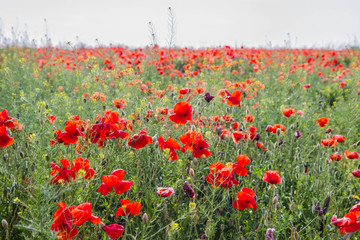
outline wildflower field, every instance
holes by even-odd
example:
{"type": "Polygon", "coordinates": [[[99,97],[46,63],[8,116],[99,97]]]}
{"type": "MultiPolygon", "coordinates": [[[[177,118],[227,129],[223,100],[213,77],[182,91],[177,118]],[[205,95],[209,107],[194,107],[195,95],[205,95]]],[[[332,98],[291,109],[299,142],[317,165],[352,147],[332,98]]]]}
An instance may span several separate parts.
{"type": "Polygon", "coordinates": [[[134,49],[122,47],[74,48],[69,49],[4,47],[0,49],[0,195],[1,239],[244,239],[339,239],[344,236],[359,240],[360,216],[359,154],[360,146],[360,49],[333,50],[315,49],[234,49],[226,46],[212,49],[163,48],[153,47],[134,49]]]}

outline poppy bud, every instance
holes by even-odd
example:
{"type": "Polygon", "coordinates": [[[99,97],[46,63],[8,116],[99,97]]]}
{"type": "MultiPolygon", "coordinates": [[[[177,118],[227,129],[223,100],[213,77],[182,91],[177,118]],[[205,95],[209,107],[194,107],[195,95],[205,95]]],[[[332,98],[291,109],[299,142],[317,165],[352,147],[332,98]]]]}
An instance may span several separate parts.
{"type": "Polygon", "coordinates": [[[300,138],[302,136],[299,130],[296,130],[294,134],[295,138],[300,138]]]}
{"type": "Polygon", "coordinates": [[[198,162],[197,158],[194,158],[193,162],[195,166],[199,163],[198,162]]]}
{"type": "Polygon", "coordinates": [[[277,128],[276,133],[278,135],[282,134],[281,133],[281,128],[277,128]]]}
{"type": "Polygon", "coordinates": [[[25,153],[21,152],[19,154],[21,158],[24,158],[24,154],[25,153]]]}
{"type": "Polygon", "coordinates": [[[275,229],[272,228],[268,228],[266,232],[265,240],[274,240],[274,235],[275,229]]]}
{"type": "Polygon", "coordinates": [[[190,168],[189,173],[191,177],[195,177],[195,174],[194,169],[190,168]]]}
{"type": "Polygon", "coordinates": [[[314,134],[311,134],[310,137],[310,139],[313,139],[314,138],[314,134]]]}
{"type": "Polygon", "coordinates": [[[104,104],[103,106],[103,110],[106,110],[106,106],[104,104]]]}
{"type": "Polygon", "coordinates": [[[195,198],[195,193],[191,186],[190,185],[186,180],[184,183],[184,187],[183,189],[185,194],[190,198],[195,198]]]}
{"type": "Polygon", "coordinates": [[[281,206],[280,202],[277,202],[275,206],[276,208],[276,209],[280,210],[281,206]]]}
{"type": "Polygon", "coordinates": [[[46,103],[45,108],[48,109],[48,104],[47,105],[46,103]]]}
{"type": "Polygon", "coordinates": [[[157,141],[158,137],[156,133],[152,139],[153,142],[157,141]]]}
{"type": "Polygon", "coordinates": [[[4,229],[8,229],[8,223],[6,219],[3,219],[1,222],[2,226],[4,229]]]}
{"type": "Polygon", "coordinates": [[[156,140],[154,146],[157,147],[159,147],[159,142],[157,141],[156,140]]]}
{"type": "Polygon", "coordinates": [[[294,200],[291,200],[290,209],[291,212],[294,212],[295,208],[294,200]]]}
{"type": "Polygon", "coordinates": [[[360,146],[360,142],[359,140],[356,144],[356,146],[360,146]]]}
{"type": "Polygon", "coordinates": [[[272,202],[274,207],[278,202],[278,197],[276,196],[274,196],[272,202]]]}
{"type": "Polygon", "coordinates": [[[317,149],[320,149],[320,145],[319,142],[316,146],[317,149]]]}
{"type": "Polygon", "coordinates": [[[16,116],[18,120],[20,116],[20,113],[17,113],[16,116]]]}
{"type": "Polygon", "coordinates": [[[213,100],[214,96],[213,96],[209,93],[207,93],[209,92],[205,93],[204,98],[208,103],[213,100]]]}
{"type": "Polygon", "coordinates": [[[297,240],[301,237],[299,237],[299,233],[297,231],[296,227],[293,227],[292,230],[291,236],[291,240],[297,240]]]}
{"type": "Polygon", "coordinates": [[[290,126],[290,127],[288,128],[293,129],[295,128],[293,124],[291,125],[290,126]]]}
{"type": "Polygon", "coordinates": [[[87,102],[86,98],[84,98],[83,101],[85,104],[87,102]]]}
{"type": "Polygon", "coordinates": [[[278,146],[281,146],[283,144],[283,140],[281,138],[278,144],[278,146]]]}
{"type": "Polygon", "coordinates": [[[144,223],[148,223],[149,219],[148,215],[146,214],[148,213],[144,213],[142,217],[142,222],[144,223]]]}
{"type": "Polygon", "coordinates": [[[8,158],[8,154],[6,152],[3,156],[3,159],[5,162],[8,158]]]}
{"type": "Polygon", "coordinates": [[[105,225],[102,221],[99,225],[99,229],[102,230],[105,226],[105,225]]]}
{"type": "Polygon", "coordinates": [[[326,133],[329,133],[333,130],[330,128],[326,130],[326,133]]]}

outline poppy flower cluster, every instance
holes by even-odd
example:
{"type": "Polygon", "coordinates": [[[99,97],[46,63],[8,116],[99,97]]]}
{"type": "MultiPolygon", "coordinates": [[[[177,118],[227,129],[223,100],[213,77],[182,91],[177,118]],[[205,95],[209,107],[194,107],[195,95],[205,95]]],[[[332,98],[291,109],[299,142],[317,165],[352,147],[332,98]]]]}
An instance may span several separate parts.
{"type": "Polygon", "coordinates": [[[71,179],[76,180],[81,175],[83,175],[85,179],[89,180],[93,177],[95,173],[94,169],[90,167],[90,163],[88,159],[84,159],[80,157],[74,159],[70,169],[69,170],[70,164],[69,160],[65,159],[60,159],[60,162],[62,166],[62,168],[55,163],[56,162],[51,162],[51,166],[53,170],[49,174],[55,176],[51,179],[50,184],[54,184],[56,185],[61,184],[65,184],[69,183],[71,179]]]}
{"type": "Polygon", "coordinates": [[[210,173],[205,177],[205,180],[209,183],[210,183],[212,187],[216,187],[231,188],[234,184],[236,187],[239,183],[235,178],[235,173],[238,175],[242,176],[246,176],[248,172],[245,166],[250,163],[250,159],[245,155],[239,155],[237,158],[237,163],[232,163],[230,162],[226,164],[219,162],[213,163],[209,168],[210,173]]]}
{"type": "Polygon", "coordinates": [[[56,232],[57,238],[60,239],[71,239],[75,237],[78,233],[77,227],[83,225],[85,222],[90,221],[94,224],[100,224],[101,220],[100,218],[92,214],[92,203],[83,203],[77,206],[73,206],[67,207],[63,201],[58,204],[59,209],[54,213],[54,222],[53,222],[50,230],[56,232]]]}

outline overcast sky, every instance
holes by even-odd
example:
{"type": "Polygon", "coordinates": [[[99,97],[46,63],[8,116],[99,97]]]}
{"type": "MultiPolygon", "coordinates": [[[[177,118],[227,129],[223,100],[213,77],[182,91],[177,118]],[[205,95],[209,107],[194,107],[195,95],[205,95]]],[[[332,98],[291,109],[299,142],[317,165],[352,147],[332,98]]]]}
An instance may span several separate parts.
{"type": "Polygon", "coordinates": [[[221,1],[205,0],[109,0],[105,1],[85,0],[1,0],[0,17],[2,21],[0,31],[7,37],[11,36],[11,26],[19,33],[27,29],[30,39],[37,39],[38,44],[47,31],[53,43],[68,42],[76,43],[76,35],[80,41],[94,46],[97,38],[101,44],[121,44],[134,47],[146,46],[152,43],[149,30],[149,21],[153,22],[159,45],[166,46],[169,38],[168,13],[168,7],[172,7],[175,16],[176,24],[175,45],[180,46],[198,47],[217,46],[222,45],[254,47],[265,46],[285,46],[285,41],[290,40],[291,47],[334,47],[353,44],[356,39],[360,40],[360,0],[225,0],[221,1]]]}

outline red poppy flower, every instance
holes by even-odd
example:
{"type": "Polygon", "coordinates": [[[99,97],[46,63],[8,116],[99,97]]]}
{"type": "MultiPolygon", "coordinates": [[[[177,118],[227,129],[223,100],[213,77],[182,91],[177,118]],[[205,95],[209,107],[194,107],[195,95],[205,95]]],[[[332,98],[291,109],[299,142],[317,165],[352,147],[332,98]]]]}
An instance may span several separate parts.
{"type": "Polygon", "coordinates": [[[85,179],[91,180],[90,179],[94,176],[95,172],[94,169],[90,167],[90,163],[88,159],[84,159],[80,157],[74,159],[72,165],[71,164],[72,177],[75,181],[77,179],[79,174],[83,174],[85,179]]]}
{"type": "Polygon", "coordinates": [[[187,121],[192,121],[192,106],[188,103],[184,101],[183,101],[181,102],[180,102],[175,105],[173,110],[174,114],[170,115],[169,119],[173,122],[180,125],[185,125],[187,121]]]}
{"type": "Polygon", "coordinates": [[[129,200],[125,199],[120,199],[121,207],[120,206],[115,214],[116,215],[115,219],[117,219],[118,216],[127,216],[140,215],[141,205],[141,203],[137,202],[130,202],[129,200]]]}
{"type": "Polygon", "coordinates": [[[340,227],[340,232],[343,233],[348,233],[355,232],[360,229],[360,222],[358,221],[357,220],[358,216],[357,212],[349,212],[342,218],[341,219],[337,219],[336,215],[333,216],[331,222],[331,224],[336,225],[334,226],[340,227]]]}
{"type": "Polygon", "coordinates": [[[0,126],[6,126],[7,128],[12,129],[14,128],[16,124],[15,125],[16,120],[13,118],[8,116],[8,112],[7,109],[3,109],[3,110],[0,115],[0,126]]]}
{"type": "Polygon", "coordinates": [[[319,118],[316,120],[316,124],[320,127],[323,127],[327,125],[329,121],[329,118],[319,118]]]}
{"type": "Polygon", "coordinates": [[[338,141],[336,142],[344,142],[345,138],[343,135],[333,135],[332,138],[336,140],[338,141]]]}
{"type": "Polygon", "coordinates": [[[336,154],[332,154],[330,157],[331,160],[334,161],[340,161],[342,159],[342,155],[336,154]]]}
{"type": "Polygon", "coordinates": [[[254,120],[254,116],[250,114],[248,116],[247,114],[244,118],[244,121],[247,123],[252,123],[254,120]]]}
{"type": "Polygon", "coordinates": [[[321,145],[325,147],[328,146],[336,147],[337,143],[337,140],[332,138],[328,139],[322,139],[321,141],[321,145]]]}
{"type": "Polygon", "coordinates": [[[245,155],[241,155],[237,156],[237,163],[235,165],[235,173],[242,176],[246,176],[248,172],[245,166],[250,163],[250,158],[245,155]]]}
{"type": "Polygon", "coordinates": [[[156,192],[158,196],[162,197],[166,197],[170,196],[174,193],[174,189],[172,188],[157,188],[157,192],[156,192]]]}
{"type": "Polygon", "coordinates": [[[289,117],[292,115],[295,115],[295,110],[292,108],[288,108],[290,109],[284,109],[282,112],[284,116],[288,118],[289,117]]]}
{"type": "Polygon", "coordinates": [[[51,227],[51,231],[55,231],[58,239],[71,239],[75,237],[77,235],[78,231],[76,226],[74,222],[74,218],[69,208],[67,208],[66,204],[63,202],[58,203],[59,208],[54,214],[54,221],[51,227]]]}
{"type": "Polygon", "coordinates": [[[170,149],[169,154],[169,156],[168,156],[171,161],[177,160],[177,155],[175,150],[180,150],[180,144],[178,143],[173,139],[169,137],[166,142],[164,141],[163,136],[164,135],[160,135],[158,140],[159,146],[161,150],[170,149]]]}
{"type": "Polygon", "coordinates": [[[255,201],[255,195],[254,191],[248,188],[242,188],[240,192],[237,193],[237,198],[232,204],[232,206],[236,209],[240,210],[244,210],[246,208],[253,208],[253,211],[256,211],[257,205],[255,201]]]}
{"type": "Polygon", "coordinates": [[[50,115],[48,118],[48,122],[52,124],[54,124],[54,123],[56,120],[56,116],[54,115],[50,115]]]}
{"type": "Polygon", "coordinates": [[[98,190],[101,194],[102,195],[107,195],[111,190],[113,186],[116,193],[117,194],[121,194],[129,190],[133,183],[133,181],[123,181],[124,176],[125,174],[125,170],[121,169],[119,169],[112,172],[111,175],[103,175],[102,178],[103,183],[102,183],[98,189],[98,190]]]}
{"type": "Polygon", "coordinates": [[[92,215],[92,204],[90,203],[82,203],[81,205],[69,207],[70,211],[71,209],[71,214],[73,215],[74,219],[74,224],[78,226],[79,226],[86,222],[86,221],[90,221],[94,224],[98,224],[102,221],[101,220],[99,217],[92,215]]]}
{"type": "Polygon", "coordinates": [[[61,133],[56,137],[63,142],[64,142],[64,145],[71,144],[75,144],[77,141],[79,136],[84,136],[79,126],[79,121],[75,121],[69,120],[68,122],[67,120],[64,130],[66,132],[61,133]]]}
{"type": "Polygon", "coordinates": [[[305,86],[304,84],[302,88],[305,90],[311,87],[311,84],[305,84],[305,86]]]}
{"type": "Polygon", "coordinates": [[[114,108],[123,109],[127,106],[127,104],[125,100],[123,99],[115,99],[117,100],[113,100],[114,106],[114,108]]]}
{"type": "Polygon", "coordinates": [[[122,234],[124,230],[124,226],[116,224],[109,224],[111,225],[107,225],[102,228],[111,239],[115,239],[120,237],[122,234]]]}
{"type": "Polygon", "coordinates": [[[242,95],[241,91],[238,90],[234,91],[231,95],[226,89],[225,92],[227,96],[223,101],[223,102],[227,101],[227,103],[230,107],[237,106],[242,107],[240,106],[242,95]]]}
{"type": "Polygon", "coordinates": [[[346,150],[344,153],[345,158],[348,159],[358,159],[359,157],[358,153],[357,152],[353,152],[346,150]]]}
{"type": "Polygon", "coordinates": [[[232,136],[233,141],[236,143],[237,143],[241,140],[246,140],[247,138],[247,134],[240,131],[233,131],[232,136]]]}
{"type": "Polygon", "coordinates": [[[152,143],[152,138],[149,136],[147,134],[145,130],[141,130],[140,132],[134,135],[130,138],[128,140],[128,145],[136,149],[140,149],[146,146],[147,145],[152,143]]]}
{"type": "Polygon", "coordinates": [[[196,131],[189,131],[185,134],[180,136],[179,138],[182,143],[186,145],[183,146],[182,152],[185,152],[185,149],[192,151],[193,156],[196,158],[204,158],[209,156],[212,154],[209,150],[205,149],[209,147],[209,144],[207,140],[208,139],[203,139],[203,137],[201,133],[196,131]]]}
{"type": "Polygon", "coordinates": [[[356,170],[352,172],[353,176],[357,177],[358,179],[360,176],[360,170],[356,170]]]}
{"type": "Polygon", "coordinates": [[[244,171],[244,167],[247,164],[246,161],[248,160],[243,161],[242,159],[239,159],[239,163],[244,166],[242,166],[238,165],[240,164],[230,163],[224,164],[219,162],[212,164],[209,168],[210,173],[205,177],[205,179],[208,183],[212,184],[212,187],[216,187],[216,188],[221,186],[224,188],[231,188],[234,184],[236,187],[239,183],[235,178],[234,173],[236,172],[238,175],[245,174],[241,176],[246,176],[247,172],[246,168],[244,171]]]}
{"type": "Polygon", "coordinates": [[[263,178],[264,181],[271,184],[277,184],[281,183],[282,180],[280,176],[278,171],[266,171],[266,172],[263,178]]]}
{"type": "Polygon", "coordinates": [[[6,147],[12,145],[14,143],[14,139],[13,138],[9,137],[9,135],[7,131],[7,127],[5,126],[0,126],[0,147],[6,147]]]}
{"type": "Polygon", "coordinates": [[[52,162],[51,161],[51,165],[53,169],[54,170],[50,172],[50,175],[56,175],[51,179],[50,184],[56,184],[54,185],[61,184],[65,184],[70,182],[72,173],[70,169],[67,168],[70,166],[70,162],[66,159],[60,159],[61,165],[62,163],[63,168],[59,167],[56,163],[52,162]]]}

